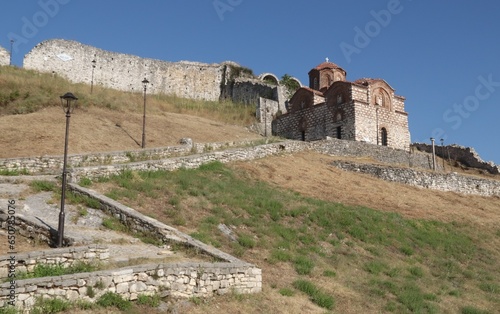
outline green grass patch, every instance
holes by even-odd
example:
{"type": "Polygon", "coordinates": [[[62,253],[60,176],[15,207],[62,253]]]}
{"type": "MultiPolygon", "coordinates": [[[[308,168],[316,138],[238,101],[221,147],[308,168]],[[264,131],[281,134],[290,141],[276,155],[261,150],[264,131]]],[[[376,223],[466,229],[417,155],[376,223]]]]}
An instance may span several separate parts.
{"type": "Polygon", "coordinates": [[[310,297],[311,301],[321,307],[331,310],[335,307],[335,301],[333,297],[325,293],[320,289],[315,286],[312,282],[305,280],[297,280],[292,284],[296,289],[306,294],[310,297]]]}
{"type": "Polygon", "coordinates": [[[96,302],[96,304],[102,307],[108,308],[109,307],[115,307],[123,311],[129,310],[132,306],[132,303],[129,301],[124,299],[118,294],[110,292],[107,292],[101,296],[96,302]]]}
{"type": "Polygon", "coordinates": [[[151,307],[158,307],[160,304],[161,299],[159,295],[157,294],[151,295],[139,294],[137,298],[137,304],[141,305],[145,305],[151,307]]]}
{"type": "Polygon", "coordinates": [[[55,182],[43,180],[34,180],[30,182],[30,187],[36,192],[57,191],[57,187],[55,182]]]}
{"type": "Polygon", "coordinates": [[[31,312],[33,314],[43,314],[58,313],[63,312],[69,310],[72,306],[70,302],[65,300],[53,298],[48,299],[42,298],[37,298],[35,302],[34,306],[31,312]]]}
{"type": "Polygon", "coordinates": [[[295,294],[293,289],[287,288],[281,288],[279,291],[279,293],[283,296],[291,297],[292,296],[295,294]]]}
{"type": "Polygon", "coordinates": [[[19,279],[37,278],[55,276],[59,276],[78,273],[96,271],[98,268],[98,266],[93,264],[81,262],[78,262],[73,265],[66,267],[60,264],[54,264],[56,265],[48,264],[37,264],[34,268],[32,272],[20,272],[16,274],[16,278],[19,279]]]}
{"type": "Polygon", "coordinates": [[[461,314],[491,314],[491,312],[479,309],[473,306],[465,306],[467,307],[462,307],[460,311],[461,314]]]}
{"type": "Polygon", "coordinates": [[[296,272],[300,275],[309,275],[312,271],[315,265],[313,261],[309,258],[305,256],[302,255],[297,257],[294,260],[294,265],[296,272]]]}

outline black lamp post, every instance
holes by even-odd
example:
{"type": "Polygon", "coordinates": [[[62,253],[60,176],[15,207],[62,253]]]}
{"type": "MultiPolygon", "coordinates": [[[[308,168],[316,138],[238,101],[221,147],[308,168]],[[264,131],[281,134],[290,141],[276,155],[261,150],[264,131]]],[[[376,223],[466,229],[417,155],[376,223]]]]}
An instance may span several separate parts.
{"type": "Polygon", "coordinates": [[[91,89],[90,93],[92,94],[93,90],[94,74],[94,72],[96,65],[96,61],[95,59],[91,61],[92,65],[92,69],[91,84],[91,89]]]}
{"type": "Polygon", "coordinates": [[[143,123],[142,142],[142,148],[145,148],[146,142],[145,128],[146,122],[146,96],[147,86],[149,82],[145,77],[143,81],[142,81],[144,93],[144,100],[143,119],[143,123]]]}
{"type": "Polygon", "coordinates": [[[432,150],[432,167],[434,171],[436,170],[436,166],[435,149],[435,139],[431,137],[430,140],[431,140],[432,150]]]}
{"type": "Polygon", "coordinates": [[[64,209],[65,209],[66,186],[67,170],[66,172],[67,160],[68,140],[69,132],[69,128],[70,116],[76,105],[78,98],[73,95],[73,94],[69,92],[64,95],[60,97],[62,107],[66,115],[66,125],[65,138],[64,155],[63,168],[62,181],[61,204],[59,216],[58,235],[58,241],[57,246],[62,248],[63,244],[64,225],[65,215],[64,209]]]}
{"type": "Polygon", "coordinates": [[[379,107],[377,103],[376,106],[376,123],[377,135],[376,137],[377,145],[379,145],[379,116],[379,107]]]}
{"type": "Polygon", "coordinates": [[[12,38],[10,41],[10,58],[9,65],[12,66],[13,49],[13,45],[14,41],[12,38]]]}

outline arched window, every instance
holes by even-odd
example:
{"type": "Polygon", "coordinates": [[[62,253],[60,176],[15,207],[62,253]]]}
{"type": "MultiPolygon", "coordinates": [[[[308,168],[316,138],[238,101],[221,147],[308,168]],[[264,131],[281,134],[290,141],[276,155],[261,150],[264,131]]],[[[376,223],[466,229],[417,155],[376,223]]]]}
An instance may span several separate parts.
{"type": "Polygon", "coordinates": [[[383,146],[388,146],[388,135],[387,130],[386,128],[382,128],[381,131],[381,142],[383,146]]]}

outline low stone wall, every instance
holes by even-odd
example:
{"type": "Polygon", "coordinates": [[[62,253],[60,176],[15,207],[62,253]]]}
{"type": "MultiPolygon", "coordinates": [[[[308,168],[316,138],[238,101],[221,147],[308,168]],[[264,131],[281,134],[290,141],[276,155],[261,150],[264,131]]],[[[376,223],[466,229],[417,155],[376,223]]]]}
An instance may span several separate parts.
{"type": "MultiPolygon", "coordinates": [[[[184,139],[186,144],[177,146],[128,151],[75,155],[68,155],[68,167],[77,169],[73,171],[76,177],[82,172],[82,168],[87,168],[97,176],[102,175],[116,174],[123,169],[142,170],[153,170],[157,169],[172,170],[182,167],[197,166],[203,163],[217,160],[224,162],[239,160],[251,160],[257,158],[261,158],[278,153],[287,152],[291,153],[311,149],[328,155],[359,157],[370,157],[381,162],[428,169],[432,169],[432,159],[430,154],[421,152],[416,149],[408,151],[393,149],[388,147],[347,140],[330,139],[312,142],[290,141],[284,141],[279,143],[259,145],[256,141],[222,142],[210,143],[193,143],[188,139],[184,139]]],[[[63,156],[44,156],[42,157],[16,158],[0,159],[0,170],[23,171],[33,174],[38,173],[46,173],[55,174],[62,170],[63,156]]]]}
{"type": "MultiPolygon", "coordinates": [[[[163,297],[170,296],[179,298],[200,297],[208,297],[218,294],[224,294],[234,290],[238,293],[259,293],[262,288],[262,274],[260,269],[250,264],[235,265],[231,263],[187,263],[183,264],[151,264],[120,268],[116,270],[102,271],[61,276],[19,280],[15,289],[17,297],[15,305],[20,308],[29,308],[34,305],[36,298],[60,298],[68,300],[86,300],[94,303],[103,294],[107,292],[117,293],[128,300],[135,300],[140,294],[151,295],[157,293],[163,297]]],[[[0,308],[7,304],[11,289],[10,283],[0,284],[0,308]]]]}
{"type": "Polygon", "coordinates": [[[362,164],[349,162],[337,161],[332,164],[341,169],[349,171],[368,174],[387,181],[396,182],[414,186],[443,191],[449,191],[458,193],[485,196],[500,196],[500,181],[496,180],[491,180],[466,176],[455,173],[444,173],[421,171],[411,169],[381,166],[370,164],[362,164]]]}
{"type": "Polygon", "coordinates": [[[90,263],[98,261],[102,262],[109,260],[109,249],[104,246],[91,245],[89,246],[61,248],[39,251],[34,251],[27,253],[16,253],[15,255],[4,255],[0,256],[0,278],[7,278],[9,268],[15,267],[16,273],[21,272],[32,273],[36,265],[43,264],[60,265],[64,267],[69,267],[79,262],[90,263]],[[10,258],[14,256],[14,259],[10,258]]]}
{"type": "Polygon", "coordinates": [[[400,150],[382,146],[346,140],[329,139],[315,142],[287,141],[250,147],[227,149],[227,150],[159,160],[152,160],[123,164],[76,168],[70,171],[70,182],[77,182],[84,177],[91,179],[95,179],[101,177],[107,177],[120,174],[123,170],[150,171],[165,170],[170,171],[182,168],[196,168],[203,164],[215,161],[225,163],[235,161],[245,161],[263,158],[267,156],[285,153],[294,153],[307,150],[313,150],[323,154],[351,157],[370,157],[380,162],[427,169],[432,169],[432,159],[431,155],[425,153],[400,150]]]}
{"type": "Polygon", "coordinates": [[[288,142],[275,143],[252,147],[228,149],[228,150],[167,159],[159,160],[151,160],[143,162],[137,162],[125,164],[79,168],[72,169],[69,173],[69,178],[70,182],[77,182],[83,177],[94,179],[101,177],[106,177],[120,174],[123,170],[150,171],[165,170],[170,171],[182,168],[196,168],[204,164],[216,161],[224,163],[235,161],[244,161],[256,159],[285,152],[290,153],[301,151],[307,149],[309,145],[303,142],[288,141],[288,142]]]}
{"type": "MultiPolygon", "coordinates": [[[[182,145],[158,148],[150,148],[142,150],[119,151],[85,154],[78,154],[68,155],[68,167],[82,167],[96,165],[102,165],[126,163],[138,161],[164,159],[173,157],[219,150],[237,146],[249,146],[254,145],[254,141],[247,140],[243,141],[218,142],[210,143],[194,143],[188,138],[186,144],[182,145]]],[[[60,172],[63,166],[63,156],[38,156],[34,157],[6,158],[0,160],[0,170],[9,171],[18,171],[33,174],[45,173],[52,174],[60,172]]]]}
{"type": "MultiPolygon", "coordinates": [[[[482,160],[477,152],[473,148],[469,147],[465,147],[453,144],[446,146],[435,145],[435,151],[436,155],[444,159],[452,161],[457,161],[466,166],[469,167],[485,170],[492,174],[500,174],[500,168],[492,162],[486,162],[482,160]]],[[[411,146],[418,150],[423,152],[432,153],[432,145],[427,144],[423,143],[415,143],[411,145],[411,146]]]]}

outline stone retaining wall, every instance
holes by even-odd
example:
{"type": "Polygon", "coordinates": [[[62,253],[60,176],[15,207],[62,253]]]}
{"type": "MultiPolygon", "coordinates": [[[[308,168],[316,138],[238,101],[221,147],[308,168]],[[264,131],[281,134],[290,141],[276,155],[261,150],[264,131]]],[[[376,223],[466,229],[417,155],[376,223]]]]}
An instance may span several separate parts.
{"type": "MultiPolygon", "coordinates": [[[[17,281],[15,290],[17,297],[15,305],[20,308],[29,308],[34,305],[36,298],[60,298],[72,301],[83,300],[94,302],[102,295],[107,292],[117,293],[128,300],[135,300],[140,294],[151,295],[158,293],[162,297],[170,296],[179,298],[200,297],[208,297],[218,294],[224,294],[234,290],[238,293],[259,293],[262,288],[262,274],[260,269],[250,264],[214,263],[186,263],[182,264],[148,264],[122,268],[114,270],[21,280],[17,281]]],[[[10,293],[10,283],[0,284],[0,308],[7,304],[10,293]]]]}
{"type": "MultiPolygon", "coordinates": [[[[155,160],[169,158],[176,156],[181,156],[190,154],[201,153],[208,151],[216,151],[222,149],[226,149],[230,147],[254,145],[254,141],[247,140],[245,141],[238,141],[207,143],[192,143],[191,139],[186,139],[187,143],[183,145],[157,148],[151,148],[140,150],[121,151],[83,154],[78,154],[68,155],[68,167],[82,167],[96,165],[102,165],[122,163],[126,163],[144,160],[155,160]]],[[[31,174],[44,173],[54,174],[61,171],[63,164],[63,156],[37,156],[35,157],[5,158],[0,160],[0,170],[9,171],[17,171],[26,172],[31,174]]]]}
{"type": "Polygon", "coordinates": [[[36,265],[42,264],[61,265],[64,267],[69,267],[79,262],[90,263],[98,261],[107,261],[109,258],[109,249],[104,246],[91,245],[89,246],[61,248],[39,251],[34,251],[27,253],[17,253],[14,255],[15,259],[11,259],[11,255],[4,255],[0,256],[0,278],[7,278],[9,268],[13,266],[15,267],[16,273],[23,272],[32,273],[36,265]]]}
{"type": "Polygon", "coordinates": [[[307,150],[313,150],[320,153],[338,156],[357,157],[370,157],[380,162],[428,169],[432,169],[432,160],[431,155],[425,153],[400,150],[387,147],[352,141],[344,140],[331,139],[315,142],[290,141],[268,144],[252,147],[238,148],[215,152],[187,156],[160,160],[153,160],[123,164],[103,166],[85,167],[72,169],[70,173],[70,182],[77,182],[84,177],[91,179],[120,174],[123,170],[150,171],[165,170],[170,171],[182,168],[196,168],[203,164],[215,161],[225,163],[235,161],[248,161],[282,153],[294,153],[307,150]]]}
{"type": "MultiPolygon", "coordinates": [[[[35,241],[41,241],[46,243],[52,246],[57,242],[57,230],[53,229],[49,226],[33,218],[25,216],[21,214],[15,214],[15,232],[20,235],[26,237],[35,241]]],[[[7,223],[7,216],[5,212],[0,208],[0,228],[8,230],[13,227],[7,223]]],[[[69,246],[74,243],[74,239],[65,235],[63,238],[63,246],[69,246]]]]}
{"type": "Polygon", "coordinates": [[[284,152],[291,153],[304,150],[309,147],[306,143],[290,141],[286,142],[269,144],[253,147],[230,149],[223,151],[214,152],[174,158],[159,160],[153,160],[142,162],[137,162],[125,164],[79,168],[72,169],[69,173],[69,182],[77,182],[84,177],[91,179],[95,179],[101,177],[106,177],[120,174],[123,170],[150,171],[165,170],[170,171],[182,168],[196,168],[204,164],[216,161],[224,163],[235,161],[239,161],[252,160],[284,152]]]}
{"type": "Polygon", "coordinates": [[[435,172],[419,171],[412,169],[383,166],[368,164],[364,164],[349,162],[337,161],[332,164],[342,170],[368,174],[387,181],[396,182],[414,186],[443,191],[449,191],[458,193],[485,196],[500,196],[500,181],[496,180],[491,180],[462,175],[455,173],[441,173],[435,172]]]}

